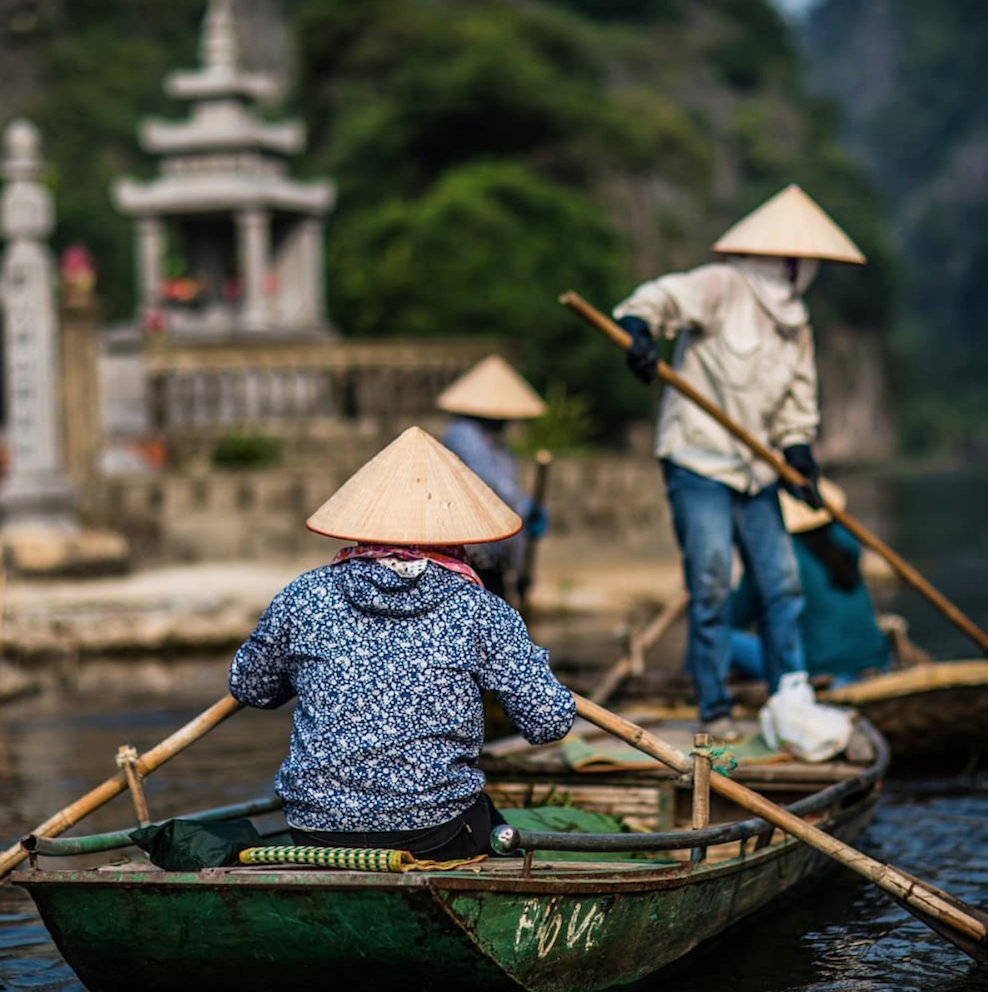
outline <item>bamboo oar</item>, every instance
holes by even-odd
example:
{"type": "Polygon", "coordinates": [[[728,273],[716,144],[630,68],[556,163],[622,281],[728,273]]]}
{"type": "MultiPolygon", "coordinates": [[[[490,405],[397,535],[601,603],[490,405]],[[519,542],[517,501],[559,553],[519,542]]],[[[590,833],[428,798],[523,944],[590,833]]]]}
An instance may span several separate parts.
{"type": "MultiPolygon", "coordinates": [[[[721,774],[713,774],[709,780],[712,789],[811,847],[863,876],[891,895],[918,918],[981,963],[988,963],[988,914],[890,865],[884,865],[841,841],[737,782],[721,774]]],[[[689,774],[693,768],[690,759],[675,747],[621,717],[575,693],[576,714],[682,774],[689,774]]]]}
{"type": "Polygon", "coordinates": [[[632,674],[641,675],[644,667],[644,652],[656,644],[688,607],[690,595],[684,590],[653,618],[643,631],[631,634],[628,655],[621,657],[604,675],[590,696],[594,703],[603,704],[626,677],[632,674]]]}
{"type": "MultiPolygon", "coordinates": [[[[203,736],[243,706],[228,693],[202,713],[148,751],[140,758],[135,767],[137,774],[143,778],[203,736]]],[[[127,773],[122,770],[29,832],[41,837],[55,837],[96,809],[127,789],[127,773]]],[[[11,870],[28,856],[18,842],[0,855],[0,885],[5,882],[11,870]]]]}
{"type": "MultiPolygon", "coordinates": [[[[534,506],[544,506],[547,491],[549,470],[552,460],[552,454],[547,450],[541,449],[535,454],[536,468],[532,499],[534,506]]],[[[519,598],[519,611],[523,616],[527,616],[529,607],[528,594],[533,578],[535,554],[537,540],[528,537],[525,548],[524,562],[522,568],[521,574],[528,581],[524,592],[519,598]]]]}
{"type": "MultiPolygon", "coordinates": [[[[884,557],[900,577],[920,592],[949,619],[953,622],[988,655],[988,635],[894,551],[843,510],[822,497],[822,503],[832,516],[860,541],[884,557]]],[[[680,376],[665,362],[660,359],[656,366],[657,376],[692,400],[721,425],[751,449],[755,455],[772,466],[779,476],[794,486],[807,486],[807,480],[778,454],[767,447],[725,414],[719,407],[680,376]]],[[[560,296],[559,302],[571,309],[626,351],[631,346],[631,335],[572,291],[560,296]]]]}

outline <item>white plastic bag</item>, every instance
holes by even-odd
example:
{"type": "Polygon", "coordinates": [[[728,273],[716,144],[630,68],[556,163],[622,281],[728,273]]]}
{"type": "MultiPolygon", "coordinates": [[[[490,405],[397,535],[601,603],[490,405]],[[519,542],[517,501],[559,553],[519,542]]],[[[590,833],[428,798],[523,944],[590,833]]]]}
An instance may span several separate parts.
{"type": "Polygon", "coordinates": [[[847,745],[853,730],[850,712],[835,707],[818,704],[805,672],[792,672],[782,676],[778,689],[759,710],[759,719],[762,735],[771,747],[784,750],[807,762],[826,761],[843,751],[847,745]]]}

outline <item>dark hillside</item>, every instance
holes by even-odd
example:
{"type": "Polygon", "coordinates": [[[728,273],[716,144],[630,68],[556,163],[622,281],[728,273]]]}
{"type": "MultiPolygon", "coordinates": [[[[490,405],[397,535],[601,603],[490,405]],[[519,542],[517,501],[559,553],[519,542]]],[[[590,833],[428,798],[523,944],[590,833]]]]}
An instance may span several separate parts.
{"type": "Polygon", "coordinates": [[[983,3],[976,0],[945,0],[934,5],[920,0],[827,0],[809,19],[802,37],[812,71],[813,88],[836,99],[842,108],[846,142],[872,175],[887,204],[889,220],[904,266],[894,344],[901,363],[902,391],[911,398],[903,413],[906,441],[914,447],[961,450],[988,446],[988,357],[983,341],[988,320],[988,282],[984,277],[988,253],[988,24],[983,3]]]}

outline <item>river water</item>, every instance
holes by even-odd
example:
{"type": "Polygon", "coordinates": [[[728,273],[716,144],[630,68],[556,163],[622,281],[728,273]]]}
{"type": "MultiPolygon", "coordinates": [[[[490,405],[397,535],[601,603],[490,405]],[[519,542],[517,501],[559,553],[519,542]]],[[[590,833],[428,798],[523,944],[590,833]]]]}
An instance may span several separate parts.
{"type": "MultiPolygon", "coordinates": [[[[677,973],[655,980],[650,987],[668,992],[973,992],[988,992],[988,974],[894,904],[874,886],[839,867],[826,880],[730,932],[724,941],[677,973]]],[[[217,659],[169,665],[90,665],[85,678],[0,709],[0,846],[5,849],[22,833],[114,773],[118,745],[131,743],[143,751],[168,735],[225,693],[225,661],[217,659]]],[[[879,534],[979,626],[988,629],[988,476],[928,475],[845,481],[855,516],[879,534]]],[[[978,906],[988,907],[988,773],[980,768],[942,778],[893,776],[859,846],[873,857],[905,869],[978,906]]],[[[241,712],[157,772],[145,783],[153,817],[159,818],[266,795],[287,743],[290,712],[241,712]]],[[[60,958],[25,893],[10,885],[0,887],[0,991],[83,992],[82,986],[60,958]]],[[[876,593],[880,606],[906,614],[915,640],[940,658],[978,657],[978,650],[915,592],[899,588],[876,593]]],[[[115,829],[129,822],[126,794],[85,819],[85,832],[115,829]]]]}

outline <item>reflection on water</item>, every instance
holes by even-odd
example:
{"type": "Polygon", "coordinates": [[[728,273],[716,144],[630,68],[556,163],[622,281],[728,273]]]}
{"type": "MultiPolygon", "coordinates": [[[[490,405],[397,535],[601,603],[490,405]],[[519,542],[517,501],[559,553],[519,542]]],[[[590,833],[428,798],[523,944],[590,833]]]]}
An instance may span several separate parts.
{"type": "MultiPolygon", "coordinates": [[[[826,882],[751,920],[678,973],[646,985],[669,992],[861,992],[988,992],[988,975],[896,905],[871,884],[839,867],[826,882]]],[[[114,760],[119,744],[131,743],[144,752],[225,694],[225,661],[182,664],[177,682],[154,674],[149,684],[125,665],[89,666],[75,693],[53,691],[0,708],[0,844],[4,849],[20,835],[116,772],[114,760]]],[[[888,542],[981,627],[988,626],[988,516],[982,510],[988,477],[903,479],[883,487],[848,479],[849,511],[888,542]]],[[[871,856],[921,876],[975,905],[988,906],[988,777],[890,781],[861,845],[871,856]]],[[[164,817],[266,795],[287,746],[291,711],[240,712],[146,780],[152,816],[164,817]]],[[[82,987],[62,962],[24,892],[0,886],[0,989],[40,992],[82,992],[82,987]]],[[[916,593],[901,589],[881,604],[908,615],[916,641],[941,658],[977,656],[969,641],[916,593]]],[[[88,817],[73,833],[114,829],[133,821],[125,794],[88,817]]],[[[612,631],[591,632],[602,650],[618,650],[612,631]]]]}

